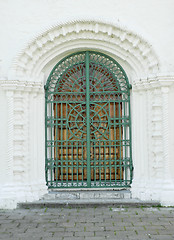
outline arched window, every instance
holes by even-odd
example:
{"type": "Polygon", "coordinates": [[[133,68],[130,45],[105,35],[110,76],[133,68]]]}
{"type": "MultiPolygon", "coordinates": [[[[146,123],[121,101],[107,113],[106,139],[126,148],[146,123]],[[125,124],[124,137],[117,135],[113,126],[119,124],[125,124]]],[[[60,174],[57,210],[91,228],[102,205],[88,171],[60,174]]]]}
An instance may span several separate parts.
{"type": "Polygon", "coordinates": [[[121,66],[113,59],[103,54],[91,51],[86,51],[73,54],[60,61],[53,69],[47,81],[45,88],[45,95],[46,99],[45,106],[46,158],[46,181],[49,188],[72,188],[95,187],[126,187],[130,186],[132,178],[131,136],[130,101],[130,87],[127,76],[121,66]]]}

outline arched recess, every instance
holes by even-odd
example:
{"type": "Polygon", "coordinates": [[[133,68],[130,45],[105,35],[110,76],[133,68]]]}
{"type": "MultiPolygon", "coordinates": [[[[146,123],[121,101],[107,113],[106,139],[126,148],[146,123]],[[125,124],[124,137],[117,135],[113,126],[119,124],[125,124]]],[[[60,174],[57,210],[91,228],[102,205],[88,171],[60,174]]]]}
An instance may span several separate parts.
{"type": "MultiPolygon", "coordinates": [[[[12,91],[8,95],[8,109],[10,110],[8,116],[9,121],[8,126],[9,132],[8,145],[10,174],[12,180],[15,174],[17,177],[15,181],[21,183],[25,183],[25,188],[24,199],[30,199],[26,197],[29,192],[26,187],[33,189],[33,199],[37,199],[41,192],[46,190],[44,170],[45,170],[44,157],[44,147],[45,143],[44,136],[44,85],[54,65],[62,59],[70,54],[80,51],[84,51],[88,50],[101,52],[111,57],[122,65],[130,81],[134,81],[149,77],[151,75],[156,75],[159,71],[159,61],[150,43],[149,43],[140,36],[118,24],[90,19],[84,19],[61,24],[57,24],[42,32],[28,43],[26,47],[21,51],[15,59],[9,72],[9,79],[4,84],[5,89],[12,91]],[[13,129],[15,134],[11,134],[13,129]],[[18,148],[17,152],[13,151],[18,148]]],[[[144,171],[144,164],[141,171],[139,171],[140,160],[137,156],[134,160],[134,167],[136,162],[139,175],[137,178],[137,184],[139,187],[139,179],[144,171]]],[[[135,140],[135,146],[140,149],[147,134],[142,135],[143,141],[135,140]]],[[[134,96],[134,101],[136,105],[140,104],[139,109],[142,109],[140,100],[134,96]]],[[[140,125],[142,121],[138,120],[139,128],[136,130],[143,129],[140,125]]],[[[22,192],[18,188],[16,191],[22,192]]],[[[145,117],[148,115],[144,112],[145,117]]],[[[134,136],[136,135],[134,130],[134,136]]]]}
{"type": "Polygon", "coordinates": [[[129,187],[132,181],[132,165],[131,142],[130,96],[130,85],[126,74],[122,67],[113,59],[108,56],[98,52],[90,51],[85,51],[72,54],[58,62],[51,72],[45,86],[46,93],[46,100],[45,104],[46,114],[45,128],[46,150],[46,180],[49,188],[107,187],[129,187]]]}

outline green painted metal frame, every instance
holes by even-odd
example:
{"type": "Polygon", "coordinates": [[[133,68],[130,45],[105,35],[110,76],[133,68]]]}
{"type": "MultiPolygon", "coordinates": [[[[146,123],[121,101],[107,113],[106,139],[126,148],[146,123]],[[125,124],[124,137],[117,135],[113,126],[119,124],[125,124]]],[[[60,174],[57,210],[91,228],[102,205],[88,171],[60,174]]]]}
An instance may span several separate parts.
{"type": "Polygon", "coordinates": [[[49,188],[67,188],[100,187],[129,187],[132,181],[132,170],[131,129],[130,92],[131,85],[130,85],[126,74],[120,64],[110,57],[104,54],[92,51],[84,51],[70,55],[58,62],[51,72],[45,86],[45,154],[46,158],[45,163],[46,181],[49,188]],[[115,179],[113,179],[111,171],[115,170],[115,179]],[[105,178],[101,178],[103,169],[104,169],[105,178]],[[116,104],[117,106],[119,116],[116,116],[116,104]],[[121,178],[116,178],[118,170],[121,178]],[[74,181],[74,169],[76,172],[76,178],[74,181]],[[77,173],[82,169],[81,176],[77,173]],[[64,108],[67,111],[64,117],[64,108]],[[84,171],[88,172],[86,178],[84,171]],[[93,173],[93,179],[91,179],[91,173],[93,173]],[[93,154],[93,159],[91,156],[91,150],[93,154]],[[64,129],[67,136],[64,136],[64,129]],[[113,112],[111,114],[111,108],[113,108],[113,112]],[[118,140],[116,135],[120,135],[118,140]],[[73,152],[78,153],[73,156],[73,152]],[[109,170],[109,174],[105,173],[109,170]],[[79,87],[80,83],[83,86],[79,87]],[[82,153],[78,154],[79,150],[82,153]],[[70,175],[67,174],[70,170],[70,175]],[[86,151],[86,157],[84,156],[86,151]]]}
{"type": "MultiPolygon", "coordinates": [[[[89,77],[89,52],[86,52],[85,55],[86,74],[86,118],[89,119],[90,119],[90,94],[89,77]]],[[[91,179],[90,160],[89,162],[90,158],[90,148],[91,150],[90,141],[90,121],[87,121],[87,152],[87,187],[90,187],[91,185],[91,179]]]]}

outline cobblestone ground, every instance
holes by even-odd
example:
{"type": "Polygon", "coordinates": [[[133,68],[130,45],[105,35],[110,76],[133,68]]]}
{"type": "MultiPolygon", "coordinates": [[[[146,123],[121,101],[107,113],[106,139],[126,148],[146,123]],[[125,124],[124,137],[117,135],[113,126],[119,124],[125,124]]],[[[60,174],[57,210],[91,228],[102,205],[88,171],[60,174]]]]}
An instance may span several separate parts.
{"type": "Polygon", "coordinates": [[[89,240],[114,239],[125,240],[123,239],[140,240],[150,239],[159,240],[170,240],[174,239],[174,208],[114,208],[106,207],[70,208],[65,208],[24,209],[8,210],[0,210],[0,239],[6,240],[10,239],[17,240],[29,239],[38,240],[59,239],[63,240],[84,239],[89,240]]]}

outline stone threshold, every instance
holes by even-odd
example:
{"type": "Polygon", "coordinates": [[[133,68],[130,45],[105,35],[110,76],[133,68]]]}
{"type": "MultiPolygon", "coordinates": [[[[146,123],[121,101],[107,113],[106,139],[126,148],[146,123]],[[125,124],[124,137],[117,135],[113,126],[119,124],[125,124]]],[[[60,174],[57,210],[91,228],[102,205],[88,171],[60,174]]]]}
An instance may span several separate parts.
{"type": "Polygon", "coordinates": [[[130,190],[126,190],[114,191],[101,190],[97,191],[92,189],[93,190],[85,191],[78,190],[70,191],[61,191],[63,190],[57,191],[51,191],[47,194],[45,194],[41,200],[72,200],[83,199],[81,200],[88,199],[86,200],[93,199],[98,199],[96,200],[102,199],[100,200],[109,199],[132,199],[130,190]]]}
{"type": "Polygon", "coordinates": [[[159,202],[149,201],[141,201],[137,199],[133,199],[125,200],[126,199],[121,200],[117,199],[118,200],[105,200],[92,199],[88,200],[71,200],[47,201],[42,200],[33,202],[29,202],[21,203],[18,204],[18,208],[22,209],[47,208],[76,208],[95,207],[102,207],[106,206],[111,207],[117,207],[121,208],[126,207],[158,207],[160,206],[159,202]]]}
{"type": "Polygon", "coordinates": [[[151,201],[142,201],[138,199],[132,199],[131,193],[130,190],[112,190],[112,191],[107,189],[107,191],[102,189],[103,190],[95,191],[94,189],[86,191],[82,191],[78,189],[79,190],[64,191],[60,190],[56,191],[51,191],[43,196],[43,198],[37,201],[31,202],[20,203],[18,204],[18,208],[28,209],[33,208],[58,208],[67,207],[71,208],[86,207],[100,207],[104,206],[115,207],[151,207],[160,206],[159,202],[151,201]]]}

